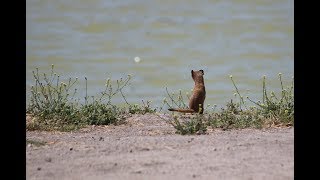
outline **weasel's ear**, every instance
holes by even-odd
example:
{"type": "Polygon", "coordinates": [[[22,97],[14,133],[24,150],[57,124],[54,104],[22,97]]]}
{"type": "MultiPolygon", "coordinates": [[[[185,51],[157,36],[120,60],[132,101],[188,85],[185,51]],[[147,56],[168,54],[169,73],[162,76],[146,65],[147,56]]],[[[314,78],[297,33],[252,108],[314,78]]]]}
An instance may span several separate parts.
{"type": "Polygon", "coordinates": [[[202,70],[198,70],[201,71],[204,76],[204,71],[202,70]]]}

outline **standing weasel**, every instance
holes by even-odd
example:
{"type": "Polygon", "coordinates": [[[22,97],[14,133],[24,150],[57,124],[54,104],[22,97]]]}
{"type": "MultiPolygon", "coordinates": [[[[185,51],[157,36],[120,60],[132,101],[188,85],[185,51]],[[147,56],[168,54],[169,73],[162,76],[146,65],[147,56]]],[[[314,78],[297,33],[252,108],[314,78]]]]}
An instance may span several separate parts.
{"type": "Polygon", "coordinates": [[[198,113],[203,114],[203,110],[204,102],[206,95],[205,87],[203,78],[204,72],[203,70],[195,71],[191,70],[191,75],[195,83],[194,90],[193,88],[193,93],[190,99],[189,104],[189,109],[185,109],[173,108],[167,109],[170,111],[176,111],[184,113],[198,113]],[[199,110],[199,106],[201,107],[200,112],[199,110]]]}

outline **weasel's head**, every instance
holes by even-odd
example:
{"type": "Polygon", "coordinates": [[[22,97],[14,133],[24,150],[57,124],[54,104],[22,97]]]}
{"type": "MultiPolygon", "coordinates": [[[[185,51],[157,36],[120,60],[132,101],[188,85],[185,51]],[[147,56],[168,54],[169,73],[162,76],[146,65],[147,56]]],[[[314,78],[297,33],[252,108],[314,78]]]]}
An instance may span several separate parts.
{"type": "Polygon", "coordinates": [[[203,84],[203,79],[204,71],[203,70],[199,70],[197,71],[191,70],[191,74],[194,81],[197,82],[202,82],[203,84]]]}

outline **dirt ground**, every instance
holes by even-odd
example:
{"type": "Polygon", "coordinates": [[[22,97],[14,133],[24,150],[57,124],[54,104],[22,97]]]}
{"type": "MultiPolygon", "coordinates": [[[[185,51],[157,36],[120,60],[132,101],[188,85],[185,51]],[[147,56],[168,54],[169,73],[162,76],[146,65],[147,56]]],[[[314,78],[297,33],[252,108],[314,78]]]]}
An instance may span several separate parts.
{"type": "Polygon", "coordinates": [[[175,134],[175,130],[172,126],[156,115],[148,114],[144,115],[134,115],[127,119],[127,124],[116,126],[91,126],[75,132],[51,132],[27,131],[27,140],[42,141],[47,144],[39,146],[29,143],[26,148],[26,173],[27,179],[35,179],[44,180],[48,179],[71,180],[89,179],[100,180],[110,179],[115,180],[129,179],[134,180],[169,179],[180,180],[188,179],[251,180],[279,180],[294,179],[294,128],[249,129],[224,131],[220,130],[209,130],[208,135],[181,135],[175,134]]]}

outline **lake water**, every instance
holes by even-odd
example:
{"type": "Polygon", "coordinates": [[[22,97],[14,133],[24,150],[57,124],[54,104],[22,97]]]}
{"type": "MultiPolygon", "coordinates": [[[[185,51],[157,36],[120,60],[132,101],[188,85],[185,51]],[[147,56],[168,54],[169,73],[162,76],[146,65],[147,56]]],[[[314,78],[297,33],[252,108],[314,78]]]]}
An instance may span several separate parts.
{"type": "MultiPolygon", "coordinates": [[[[207,94],[205,104],[216,104],[223,107],[233,97],[235,90],[229,77],[231,73],[241,92],[253,99],[262,99],[262,76],[267,75],[267,88],[277,91],[281,88],[277,73],[282,72],[285,85],[289,85],[294,75],[294,0],[235,0],[225,1],[213,0],[209,1],[179,0],[90,0],[71,0],[67,1],[59,0],[26,0],[26,81],[27,95],[26,104],[30,98],[30,88],[34,83],[32,71],[39,67],[40,72],[50,73],[51,64],[55,64],[55,70],[65,79],[79,77],[78,96],[83,99],[85,83],[84,77],[88,77],[88,95],[95,95],[105,89],[106,78],[117,79],[124,78],[130,73],[133,78],[131,83],[124,91],[129,102],[141,104],[141,100],[152,100],[155,106],[160,105],[164,97],[167,97],[165,87],[171,92],[190,92],[194,84],[189,71],[203,69],[207,94]],[[141,61],[136,63],[134,57],[140,57],[141,61]]],[[[114,104],[123,103],[121,96],[113,98],[114,104]]]]}

